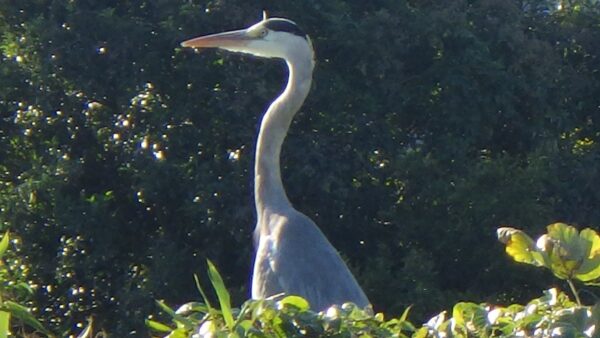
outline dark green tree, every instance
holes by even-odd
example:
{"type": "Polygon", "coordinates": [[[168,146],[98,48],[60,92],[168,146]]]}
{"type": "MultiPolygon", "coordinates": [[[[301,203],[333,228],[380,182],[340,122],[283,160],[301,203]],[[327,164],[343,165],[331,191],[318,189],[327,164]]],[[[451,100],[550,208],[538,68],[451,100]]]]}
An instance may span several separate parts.
{"type": "Polygon", "coordinates": [[[144,335],[144,318],[155,311],[154,298],[177,304],[197,297],[192,274],[203,274],[205,258],[212,259],[224,275],[238,304],[246,298],[253,251],[251,241],[254,219],[252,175],[255,136],[261,112],[283,86],[285,68],[279,62],[209,51],[196,54],[179,48],[179,42],[192,36],[243,27],[260,19],[262,10],[295,20],[314,40],[318,61],[313,88],[283,148],[283,180],[296,207],[313,218],[349,262],[377,310],[397,314],[412,303],[414,323],[467,296],[471,301],[525,300],[537,295],[546,276],[522,267],[509,267],[495,238],[495,227],[509,223],[538,232],[544,225],[558,220],[587,226],[600,223],[599,125],[600,107],[600,10],[594,1],[564,1],[560,10],[550,1],[465,0],[449,2],[376,0],[364,3],[336,0],[324,2],[164,1],[88,1],[38,0],[0,3],[0,223],[21,238],[38,314],[58,330],[70,331],[90,314],[114,336],[144,335]]]}

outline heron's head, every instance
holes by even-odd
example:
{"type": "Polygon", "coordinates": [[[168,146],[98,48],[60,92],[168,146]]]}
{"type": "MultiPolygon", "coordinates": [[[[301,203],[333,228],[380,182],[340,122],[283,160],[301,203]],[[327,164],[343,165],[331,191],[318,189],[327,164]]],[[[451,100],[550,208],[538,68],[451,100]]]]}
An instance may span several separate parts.
{"type": "Polygon", "coordinates": [[[261,21],[245,29],[226,32],[199,37],[185,41],[181,43],[181,47],[204,48],[218,48],[230,51],[250,54],[261,57],[270,58],[280,58],[288,60],[298,57],[313,57],[313,51],[311,42],[309,38],[293,21],[280,18],[269,18],[261,21]]]}

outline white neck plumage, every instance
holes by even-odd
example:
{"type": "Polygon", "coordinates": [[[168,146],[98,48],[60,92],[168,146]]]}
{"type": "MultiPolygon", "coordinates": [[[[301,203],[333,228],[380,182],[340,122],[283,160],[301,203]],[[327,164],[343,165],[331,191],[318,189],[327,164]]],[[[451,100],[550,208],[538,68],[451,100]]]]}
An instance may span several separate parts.
{"type": "Polygon", "coordinates": [[[280,154],[282,145],[294,116],[301,106],[310,90],[314,65],[312,48],[308,48],[299,53],[292,53],[292,57],[286,59],[289,75],[287,86],[283,92],[270,106],[263,117],[257,142],[255,162],[255,201],[259,223],[265,212],[274,212],[292,207],[285,192],[281,178],[280,161],[280,154]]]}

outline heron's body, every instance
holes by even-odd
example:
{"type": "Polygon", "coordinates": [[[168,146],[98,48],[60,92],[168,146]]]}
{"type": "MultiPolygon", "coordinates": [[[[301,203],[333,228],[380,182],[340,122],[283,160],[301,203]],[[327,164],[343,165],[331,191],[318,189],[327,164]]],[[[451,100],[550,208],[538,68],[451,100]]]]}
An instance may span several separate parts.
{"type": "Polygon", "coordinates": [[[368,300],[363,292],[337,252],[313,221],[303,214],[291,208],[282,213],[268,212],[267,218],[262,220],[258,225],[258,244],[253,276],[252,291],[253,298],[264,298],[281,293],[299,295],[308,300],[313,309],[322,310],[334,304],[342,304],[346,302],[352,302],[363,308],[369,304],[368,300]]]}
{"type": "Polygon", "coordinates": [[[248,53],[262,57],[271,57],[285,59],[289,70],[288,82],[284,91],[269,107],[262,120],[256,148],[255,167],[255,202],[257,214],[257,222],[255,233],[256,256],[254,264],[252,287],[252,298],[261,299],[282,293],[302,296],[308,300],[314,310],[322,310],[332,305],[352,302],[361,307],[367,306],[369,301],[338,253],[311,219],[293,208],[285,192],[282,182],[280,168],[280,154],[282,145],[293,118],[302,105],[310,89],[314,64],[314,53],[309,39],[293,22],[283,19],[266,19],[247,29],[202,37],[186,41],[181,45],[193,47],[216,47],[236,52],[248,53]]]}

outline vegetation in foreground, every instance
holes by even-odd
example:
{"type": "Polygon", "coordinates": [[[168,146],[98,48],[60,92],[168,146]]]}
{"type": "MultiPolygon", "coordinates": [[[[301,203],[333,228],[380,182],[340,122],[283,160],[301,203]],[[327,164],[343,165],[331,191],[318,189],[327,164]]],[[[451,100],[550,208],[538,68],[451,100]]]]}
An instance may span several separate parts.
{"type": "MultiPolygon", "coordinates": [[[[196,277],[196,284],[204,302],[190,302],[174,310],[161,301],[157,301],[158,308],[163,312],[162,317],[169,317],[171,322],[161,322],[154,318],[147,318],[146,324],[156,336],[172,338],[205,337],[408,337],[417,338],[440,337],[600,337],[600,304],[589,305],[583,304],[577,290],[576,283],[593,286],[600,285],[600,236],[593,229],[585,229],[579,232],[573,227],[559,222],[547,226],[547,232],[535,241],[522,231],[512,228],[501,228],[497,231],[499,240],[506,244],[506,251],[514,261],[549,269],[555,277],[568,283],[573,300],[566,293],[555,288],[545,290],[542,296],[523,305],[513,304],[507,306],[462,302],[455,304],[450,312],[443,311],[422,325],[416,325],[408,320],[410,307],[398,318],[386,319],[382,313],[372,314],[371,308],[361,309],[350,303],[333,307],[318,313],[311,311],[308,302],[301,297],[281,295],[265,300],[248,300],[239,308],[232,307],[231,300],[222,278],[213,264],[208,261],[208,274],[218,300],[218,305],[211,303],[196,277]]],[[[57,337],[32,316],[27,308],[7,298],[11,293],[7,285],[12,285],[9,268],[2,266],[2,299],[0,305],[0,337],[18,336],[29,337],[57,337]]],[[[105,337],[105,331],[94,332],[92,318],[77,338],[105,337]]],[[[7,232],[0,241],[0,259],[9,248],[9,236],[7,232]]]]}
{"type": "Polygon", "coordinates": [[[600,337],[600,305],[582,305],[575,283],[597,286],[600,281],[600,237],[593,229],[586,229],[579,232],[573,227],[562,223],[548,225],[546,233],[535,242],[522,231],[511,228],[498,228],[498,238],[506,244],[506,251],[515,261],[549,269],[558,278],[568,283],[574,301],[565,293],[555,288],[544,291],[542,296],[524,305],[514,304],[504,306],[463,302],[457,303],[450,312],[442,312],[420,327],[408,321],[409,308],[399,318],[385,319],[382,313],[372,315],[370,309],[360,309],[350,303],[332,307],[325,311],[317,313],[310,311],[309,304],[302,298],[295,296],[284,296],[277,299],[247,301],[238,309],[232,308],[229,297],[222,280],[213,265],[209,262],[209,274],[219,301],[219,307],[213,307],[199,285],[205,303],[187,303],[175,311],[161,302],[158,303],[164,312],[170,315],[174,324],[170,326],[151,319],[147,321],[148,326],[170,338],[203,337],[409,337],[417,338],[440,337],[600,337]]]}

